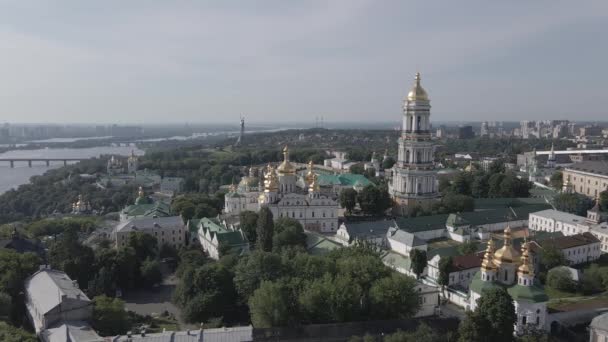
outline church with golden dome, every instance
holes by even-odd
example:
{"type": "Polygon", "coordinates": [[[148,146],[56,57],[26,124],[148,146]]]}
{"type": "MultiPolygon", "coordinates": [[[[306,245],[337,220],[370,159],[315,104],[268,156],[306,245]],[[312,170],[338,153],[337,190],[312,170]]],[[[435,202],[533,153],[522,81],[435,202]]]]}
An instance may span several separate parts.
{"type": "Polygon", "coordinates": [[[289,159],[289,149],[286,145],[283,150],[283,161],[276,167],[270,164],[264,169],[259,178],[254,175],[254,169],[250,167],[249,176],[243,177],[238,186],[232,185],[225,197],[224,215],[237,215],[244,210],[257,211],[264,206],[268,207],[271,211],[275,220],[284,217],[292,218],[299,221],[306,230],[325,232],[335,232],[338,228],[338,204],[336,200],[321,191],[318,180],[318,176],[314,171],[312,162],[308,163],[305,175],[298,175],[297,168],[289,159]]]}
{"type": "Polygon", "coordinates": [[[403,104],[403,115],[402,132],[398,142],[398,159],[393,167],[391,181],[389,185],[389,192],[395,204],[394,213],[398,215],[407,215],[415,205],[427,208],[439,198],[436,170],[434,166],[434,159],[435,145],[431,139],[430,102],[427,92],[421,85],[420,73],[416,73],[414,85],[409,92],[403,104]]]}
{"type": "Polygon", "coordinates": [[[495,251],[494,239],[489,240],[480,269],[474,277],[469,287],[470,310],[475,310],[478,301],[484,290],[495,287],[504,287],[513,299],[517,318],[514,329],[516,333],[522,333],[527,326],[531,326],[541,330],[546,330],[547,324],[547,303],[549,299],[544,290],[535,278],[534,266],[530,257],[529,243],[525,239],[519,252],[512,244],[511,227],[507,227],[504,231],[502,247],[495,251]]]}

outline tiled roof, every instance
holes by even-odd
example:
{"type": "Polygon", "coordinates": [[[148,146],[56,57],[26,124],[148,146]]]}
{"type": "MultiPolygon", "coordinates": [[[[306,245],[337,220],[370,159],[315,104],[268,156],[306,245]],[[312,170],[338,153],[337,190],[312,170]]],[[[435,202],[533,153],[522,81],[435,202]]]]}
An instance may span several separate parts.
{"type": "Polygon", "coordinates": [[[477,254],[470,254],[468,255],[464,255],[454,256],[452,259],[452,265],[455,269],[460,270],[465,270],[473,268],[480,267],[481,266],[482,258],[477,254]]]}
{"type": "Polygon", "coordinates": [[[388,229],[392,227],[396,227],[397,225],[394,220],[377,220],[375,221],[347,222],[343,223],[351,239],[363,239],[367,237],[384,237],[387,233],[388,229]]]}
{"type": "Polygon", "coordinates": [[[44,330],[40,334],[44,339],[44,341],[55,342],[63,342],[67,341],[80,342],[103,342],[107,340],[97,334],[86,322],[80,321],[67,321],[55,327],[44,330]]]}
{"type": "Polygon", "coordinates": [[[169,217],[149,217],[137,218],[131,219],[118,225],[116,229],[117,232],[139,231],[143,231],[150,230],[154,228],[163,228],[170,229],[183,226],[184,224],[181,216],[173,216],[169,217]]]}
{"type": "Polygon", "coordinates": [[[566,168],[566,170],[572,170],[593,173],[604,176],[608,176],[608,161],[583,161],[585,162],[576,163],[566,168]]]}
{"type": "Polygon", "coordinates": [[[586,231],[585,233],[559,237],[545,240],[540,244],[544,247],[549,245],[554,246],[559,249],[565,249],[582,246],[595,243],[600,243],[600,240],[592,234],[586,231]]]}
{"type": "Polygon", "coordinates": [[[417,237],[417,236],[412,233],[403,230],[390,228],[387,233],[387,238],[400,242],[408,246],[414,247],[417,246],[425,245],[426,241],[417,237]]]}

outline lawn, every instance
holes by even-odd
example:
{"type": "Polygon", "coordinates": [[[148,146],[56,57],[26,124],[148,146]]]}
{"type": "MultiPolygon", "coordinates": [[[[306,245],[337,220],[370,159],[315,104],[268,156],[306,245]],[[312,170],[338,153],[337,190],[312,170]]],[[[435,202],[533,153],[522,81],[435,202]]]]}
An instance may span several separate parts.
{"type": "Polygon", "coordinates": [[[571,311],[585,309],[592,309],[599,308],[608,307],[608,293],[602,293],[602,294],[590,296],[576,296],[565,298],[550,300],[548,304],[548,308],[555,311],[571,311]]]}

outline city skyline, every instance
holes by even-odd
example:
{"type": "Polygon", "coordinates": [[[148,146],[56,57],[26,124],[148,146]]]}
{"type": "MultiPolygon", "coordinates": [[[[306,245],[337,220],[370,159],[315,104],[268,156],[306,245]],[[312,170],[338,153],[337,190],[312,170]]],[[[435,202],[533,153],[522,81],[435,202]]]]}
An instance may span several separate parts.
{"type": "Polygon", "coordinates": [[[84,6],[77,2],[54,3],[9,1],[2,4],[0,31],[3,51],[0,67],[2,74],[2,122],[31,123],[71,123],[111,122],[122,123],[204,122],[219,123],[236,122],[243,113],[248,122],[314,122],[314,116],[323,116],[326,122],[399,121],[402,102],[418,70],[432,102],[434,121],[507,121],[584,118],[586,122],[604,119],[603,84],[608,74],[602,63],[608,56],[608,49],[600,43],[606,30],[607,4],[595,0],[584,3],[548,2],[520,5],[487,3],[476,1],[454,4],[442,4],[361,1],[289,3],[270,1],[254,4],[235,2],[212,5],[152,2],[106,2],[84,6]]]}

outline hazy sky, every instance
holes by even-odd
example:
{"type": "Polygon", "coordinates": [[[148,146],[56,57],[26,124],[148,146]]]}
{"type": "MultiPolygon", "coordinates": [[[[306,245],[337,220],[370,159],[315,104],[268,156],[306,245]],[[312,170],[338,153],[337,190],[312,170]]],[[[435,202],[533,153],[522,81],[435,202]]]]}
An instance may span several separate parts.
{"type": "Polygon", "coordinates": [[[323,115],[326,121],[399,121],[403,97],[412,85],[414,72],[421,71],[423,84],[431,98],[433,120],[509,120],[554,118],[608,120],[608,0],[559,1],[555,0],[521,1],[408,1],[402,0],[286,1],[131,1],[43,1],[1,0],[0,5],[0,121],[19,122],[237,122],[241,113],[250,121],[314,121],[314,117],[323,115]]]}

